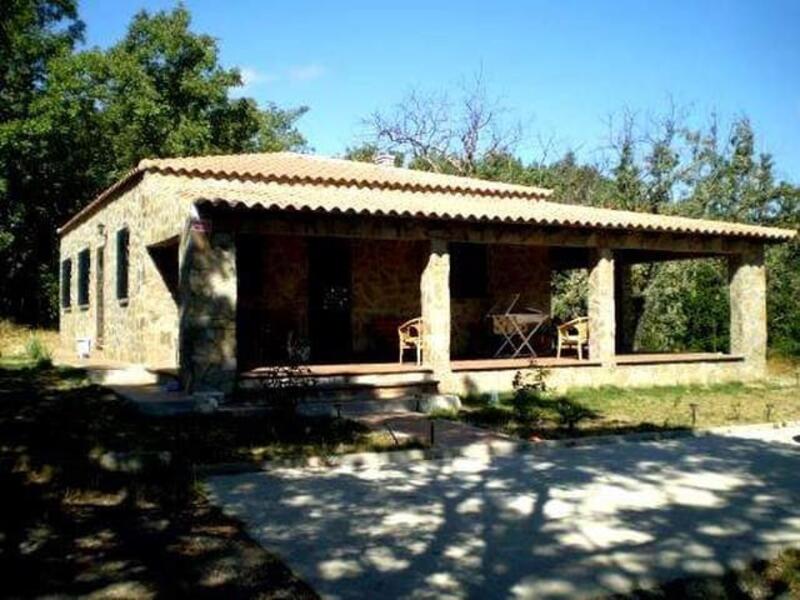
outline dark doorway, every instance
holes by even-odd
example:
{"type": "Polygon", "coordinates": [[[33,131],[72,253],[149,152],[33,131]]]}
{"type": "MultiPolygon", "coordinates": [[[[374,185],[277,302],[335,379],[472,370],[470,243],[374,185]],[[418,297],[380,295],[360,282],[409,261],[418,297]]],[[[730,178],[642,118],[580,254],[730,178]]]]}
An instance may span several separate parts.
{"type": "Polygon", "coordinates": [[[352,295],[351,248],[349,240],[322,238],[309,240],[309,331],[312,363],[335,363],[348,362],[352,357],[351,301],[352,295]]]}
{"type": "Polygon", "coordinates": [[[148,246],[147,250],[156,267],[176,306],[179,304],[179,239],[176,237],[154,245],[148,246]]]}

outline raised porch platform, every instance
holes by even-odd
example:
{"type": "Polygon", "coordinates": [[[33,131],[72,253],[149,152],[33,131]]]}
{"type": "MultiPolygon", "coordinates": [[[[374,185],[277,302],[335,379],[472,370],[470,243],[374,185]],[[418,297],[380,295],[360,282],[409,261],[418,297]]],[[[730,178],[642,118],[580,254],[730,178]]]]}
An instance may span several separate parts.
{"type": "MultiPolygon", "coordinates": [[[[346,364],[304,365],[298,372],[298,377],[331,378],[360,378],[376,375],[384,375],[399,376],[412,374],[432,377],[432,370],[424,365],[420,366],[412,363],[348,363],[346,364]]],[[[514,370],[540,367],[545,369],[596,367],[602,364],[598,361],[565,357],[538,357],[526,358],[469,359],[451,361],[451,371],[514,370]]],[[[709,362],[713,363],[726,362],[742,362],[743,356],[716,353],[637,353],[639,354],[617,355],[616,365],[642,365],[709,362]]],[[[243,380],[263,378],[269,374],[275,367],[261,367],[243,372],[239,375],[243,380]]]]}

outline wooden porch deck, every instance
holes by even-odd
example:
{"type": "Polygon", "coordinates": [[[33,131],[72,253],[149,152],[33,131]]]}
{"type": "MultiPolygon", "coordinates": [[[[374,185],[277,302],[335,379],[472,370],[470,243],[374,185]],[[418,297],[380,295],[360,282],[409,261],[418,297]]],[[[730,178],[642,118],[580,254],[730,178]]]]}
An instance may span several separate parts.
{"type": "MultiPolygon", "coordinates": [[[[595,367],[601,365],[599,361],[585,360],[569,357],[540,357],[536,358],[512,358],[451,360],[451,367],[454,372],[521,369],[541,367],[550,369],[557,368],[574,368],[595,367]]],[[[420,366],[413,363],[348,363],[346,364],[303,365],[300,376],[319,377],[350,377],[372,375],[430,374],[433,370],[424,365],[420,366]]],[[[743,360],[742,356],[718,353],[642,353],[638,354],[617,355],[616,364],[631,366],[657,364],[710,362],[735,362],[743,360]]],[[[239,376],[245,379],[260,378],[269,373],[274,367],[265,366],[242,372],[239,376]]]]}

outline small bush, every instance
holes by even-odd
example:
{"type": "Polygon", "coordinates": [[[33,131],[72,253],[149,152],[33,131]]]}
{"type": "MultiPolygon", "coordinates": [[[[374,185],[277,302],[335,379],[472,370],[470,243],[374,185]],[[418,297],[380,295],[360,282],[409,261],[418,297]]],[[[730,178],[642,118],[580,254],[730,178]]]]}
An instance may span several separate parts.
{"type": "Polygon", "coordinates": [[[50,351],[44,343],[36,336],[32,334],[27,343],[25,349],[25,356],[34,362],[37,367],[48,367],[52,365],[52,356],[50,351]]]}
{"type": "Polygon", "coordinates": [[[542,396],[546,391],[546,370],[538,368],[528,372],[518,372],[514,379],[514,393],[511,399],[511,404],[515,420],[521,423],[532,424],[537,424],[541,422],[544,416],[541,408],[542,396]]]}

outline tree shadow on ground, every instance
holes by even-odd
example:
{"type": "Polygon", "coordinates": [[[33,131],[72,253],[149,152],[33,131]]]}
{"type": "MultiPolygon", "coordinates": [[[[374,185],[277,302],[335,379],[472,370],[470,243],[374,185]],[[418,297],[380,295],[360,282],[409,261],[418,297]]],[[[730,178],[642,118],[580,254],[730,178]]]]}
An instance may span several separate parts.
{"type": "Polygon", "coordinates": [[[85,384],[83,372],[52,369],[0,368],[0,570],[3,574],[3,592],[9,596],[192,597],[317,597],[278,558],[267,552],[246,535],[239,523],[225,516],[197,493],[193,467],[197,456],[218,456],[227,450],[215,449],[215,444],[233,441],[243,446],[269,437],[268,432],[256,437],[256,427],[264,423],[241,423],[241,438],[229,430],[209,428],[203,419],[147,419],[102,388],[85,384]],[[138,451],[140,459],[115,461],[108,458],[138,451]]]}
{"type": "Polygon", "coordinates": [[[294,470],[211,479],[215,499],[246,521],[252,534],[268,548],[273,548],[322,593],[355,598],[366,588],[383,597],[494,597],[567,598],[624,592],[682,576],[721,575],[730,565],[800,543],[800,507],[797,503],[797,448],[790,443],[717,436],[641,444],[600,445],[577,448],[545,448],[525,454],[395,465],[361,471],[344,468],[322,472],[294,470]]]}

